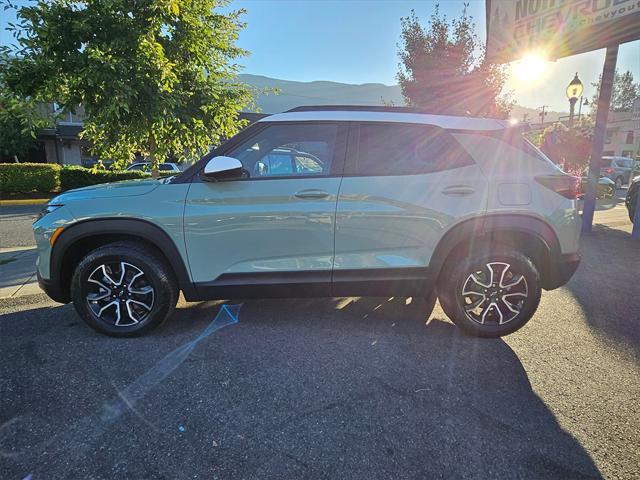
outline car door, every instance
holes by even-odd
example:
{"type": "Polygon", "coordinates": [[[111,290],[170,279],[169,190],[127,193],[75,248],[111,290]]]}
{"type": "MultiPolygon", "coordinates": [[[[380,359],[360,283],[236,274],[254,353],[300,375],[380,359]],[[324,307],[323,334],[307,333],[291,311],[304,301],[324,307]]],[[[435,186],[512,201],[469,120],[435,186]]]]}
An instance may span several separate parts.
{"type": "Polygon", "coordinates": [[[199,287],[233,285],[287,286],[283,294],[300,294],[290,289],[310,284],[329,292],[334,249],[335,210],[346,148],[346,124],[306,122],[302,123],[267,122],[251,127],[247,138],[235,142],[220,154],[236,158],[242,163],[246,178],[227,181],[207,182],[196,175],[187,195],[184,219],[185,240],[192,277],[199,287]],[[313,168],[298,168],[297,156],[314,158],[313,168]]]}
{"type": "Polygon", "coordinates": [[[456,222],[485,212],[487,200],[487,179],[466,151],[445,130],[427,125],[370,122],[357,125],[352,128],[344,176],[338,198],[336,224],[336,248],[333,277],[335,294],[389,294],[424,289],[429,279],[428,268],[434,249],[446,231],[456,222]]]}

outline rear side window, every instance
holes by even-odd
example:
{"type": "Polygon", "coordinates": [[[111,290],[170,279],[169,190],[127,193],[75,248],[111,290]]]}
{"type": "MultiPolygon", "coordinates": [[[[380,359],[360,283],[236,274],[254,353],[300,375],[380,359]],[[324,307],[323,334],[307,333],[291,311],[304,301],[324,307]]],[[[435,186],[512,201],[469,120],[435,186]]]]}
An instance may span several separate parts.
{"type": "Polygon", "coordinates": [[[406,175],[431,173],[470,165],[474,163],[466,151],[447,133],[441,129],[429,126],[398,124],[360,124],[356,155],[356,175],[406,175]]]}
{"type": "Polygon", "coordinates": [[[493,132],[477,135],[480,136],[490,136],[515,148],[523,152],[528,156],[556,167],[558,166],[538,148],[526,138],[522,136],[521,132],[517,129],[507,129],[502,131],[493,132]]]}

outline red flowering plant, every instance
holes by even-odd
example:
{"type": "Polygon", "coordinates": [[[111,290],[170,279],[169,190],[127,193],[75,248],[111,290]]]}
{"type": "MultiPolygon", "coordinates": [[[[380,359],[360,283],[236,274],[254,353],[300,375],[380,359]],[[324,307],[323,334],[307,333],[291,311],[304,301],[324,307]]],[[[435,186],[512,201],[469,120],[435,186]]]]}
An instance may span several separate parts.
{"type": "Polygon", "coordinates": [[[540,147],[543,152],[566,172],[573,175],[579,176],[583,176],[588,166],[591,152],[591,145],[593,137],[593,129],[592,122],[587,119],[570,128],[559,122],[545,129],[540,138],[540,147]]]}

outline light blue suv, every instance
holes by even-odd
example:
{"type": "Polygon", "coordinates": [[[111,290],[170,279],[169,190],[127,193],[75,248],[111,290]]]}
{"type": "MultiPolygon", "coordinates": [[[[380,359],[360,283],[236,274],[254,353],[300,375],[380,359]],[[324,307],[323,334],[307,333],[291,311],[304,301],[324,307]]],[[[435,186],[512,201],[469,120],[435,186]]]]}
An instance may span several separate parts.
{"type": "Polygon", "coordinates": [[[57,302],[73,302],[79,315],[94,329],[115,336],[136,336],[163,322],[172,313],[181,290],[187,301],[241,297],[352,296],[415,296],[435,299],[436,286],[441,305],[450,319],[470,334],[492,337],[508,334],[523,326],[535,312],[543,289],[553,289],[567,282],[578,266],[579,222],[575,204],[580,180],[565,174],[504,121],[424,114],[400,108],[332,107],[303,107],[262,119],[209,154],[183,173],[167,179],[130,181],[78,189],[53,198],[33,227],[39,251],[38,274],[41,287],[57,302]]]}

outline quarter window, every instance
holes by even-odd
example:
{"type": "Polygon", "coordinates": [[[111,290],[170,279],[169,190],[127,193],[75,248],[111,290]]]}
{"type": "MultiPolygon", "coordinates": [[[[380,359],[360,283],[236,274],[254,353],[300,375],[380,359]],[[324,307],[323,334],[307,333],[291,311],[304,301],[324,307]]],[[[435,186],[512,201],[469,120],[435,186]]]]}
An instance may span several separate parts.
{"type": "Polygon", "coordinates": [[[441,129],[435,127],[400,124],[395,125],[383,124],[360,124],[357,154],[357,175],[400,175],[423,174],[467,166],[475,163],[466,152],[450,135],[441,129]]]}
{"type": "Polygon", "coordinates": [[[295,125],[271,125],[227,154],[239,160],[250,178],[292,176],[329,175],[334,154],[338,132],[338,124],[301,124],[295,125]]]}

